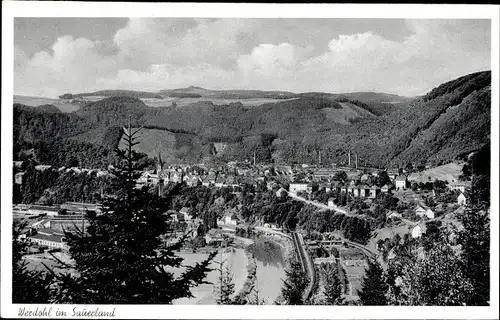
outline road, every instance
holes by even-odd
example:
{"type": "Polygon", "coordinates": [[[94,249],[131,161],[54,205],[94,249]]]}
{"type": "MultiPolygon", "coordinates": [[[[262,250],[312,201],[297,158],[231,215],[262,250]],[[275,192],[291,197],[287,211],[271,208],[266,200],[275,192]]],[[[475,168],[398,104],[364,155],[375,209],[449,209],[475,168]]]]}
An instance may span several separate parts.
{"type": "Polygon", "coordinates": [[[301,235],[295,232],[291,233],[294,245],[303,268],[308,274],[310,280],[306,289],[304,293],[304,301],[306,301],[312,296],[314,286],[317,282],[316,273],[313,263],[310,257],[305,248],[305,244],[301,235]]]}
{"type": "Polygon", "coordinates": [[[330,207],[322,203],[317,202],[305,199],[305,198],[296,195],[287,191],[288,195],[292,198],[299,201],[315,206],[321,209],[324,209],[334,211],[350,216],[358,216],[360,215],[353,214],[343,209],[336,207],[338,206],[332,207],[330,207]]]}

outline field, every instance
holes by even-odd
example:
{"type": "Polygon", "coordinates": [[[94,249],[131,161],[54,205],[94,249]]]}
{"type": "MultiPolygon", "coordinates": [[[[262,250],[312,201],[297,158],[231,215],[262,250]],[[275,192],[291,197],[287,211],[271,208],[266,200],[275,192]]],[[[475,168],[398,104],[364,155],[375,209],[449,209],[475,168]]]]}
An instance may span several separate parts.
{"type": "Polygon", "coordinates": [[[414,173],[410,175],[408,179],[411,181],[422,182],[428,182],[436,180],[442,180],[450,182],[457,181],[459,177],[462,173],[463,164],[449,163],[444,165],[428,169],[423,171],[419,173],[414,173]]]}
{"type": "Polygon", "coordinates": [[[79,105],[75,105],[64,101],[64,100],[55,99],[40,97],[36,97],[22,96],[14,95],[14,103],[17,103],[35,107],[42,105],[49,104],[53,105],[63,112],[68,112],[66,113],[72,112],[79,109],[79,105]]]}

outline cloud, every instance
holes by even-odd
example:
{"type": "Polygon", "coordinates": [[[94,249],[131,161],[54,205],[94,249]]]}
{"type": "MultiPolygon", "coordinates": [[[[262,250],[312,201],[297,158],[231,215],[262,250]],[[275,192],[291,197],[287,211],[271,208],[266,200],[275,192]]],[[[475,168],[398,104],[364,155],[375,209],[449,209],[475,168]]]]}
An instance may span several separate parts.
{"type": "Polygon", "coordinates": [[[381,22],[377,21],[377,28],[366,32],[370,24],[364,23],[362,32],[345,32],[350,28],[355,28],[356,24],[351,24],[340,33],[331,27],[343,24],[334,18],[310,22],[315,28],[307,28],[308,22],[304,19],[134,19],[115,33],[113,38],[107,41],[99,41],[67,35],[58,38],[49,50],[41,51],[29,57],[19,45],[14,47],[15,94],[50,96],[54,97],[66,92],[82,92],[118,88],[144,90],[155,90],[193,85],[211,88],[266,89],[339,92],[354,91],[379,91],[409,95],[422,94],[443,82],[474,71],[490,69],[490,26],[486,20],[405,20],[405,36],[396,37],[379,33],[381,22]],[[318,32],[319,22],[332,24],[318,32]]]}

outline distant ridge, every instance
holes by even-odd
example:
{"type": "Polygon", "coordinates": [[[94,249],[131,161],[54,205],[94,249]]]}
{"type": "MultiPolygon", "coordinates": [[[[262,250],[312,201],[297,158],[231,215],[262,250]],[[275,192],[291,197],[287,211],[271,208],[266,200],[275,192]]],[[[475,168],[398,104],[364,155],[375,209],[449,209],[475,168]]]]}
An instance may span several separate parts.
{"type": "MultiPolygon", "coordinates": [[[[53,114],[54,108],[48,105],[38,111],[34,108],[15,107],[15,115],[21,119],[16,128],[20,149],[24,148],[21,141],[29,142],[31,147],[41,139],[57,141],[67,139],[81,143],[111,146],[117,144],[119,129],[131,118],[134,125],[142,125],[149,145],[143,152],[152,152],[157,146],[153,143],[158,139],[163,139],[170,149],[161,150],[178,161],[200,161],[206,157],[215,157],[219,160],[241,160],[253,157],[252,150],[256,150],[259,161],[279,163],[316,163],[320,150],[322,162],[329,163],[346,164],[348,153],[357,154],[361,165],[388,167],[438,165],[466,157],[470,153],[478,150],[490,141],[491,91],[491,72],[487,71],[463,76],[438,86],[425,95],[413,99],[387,94],[358,92],[343,94],[315,93],[294,93],[275,91],[243,90],[209,90],[194,86],[162,92],[162,94],[196,94],[204,97],[197,99],[188,99],[190,103],[180,106],[166,104],[161,108],[149,106],[137,96],[112,96],[82,105],[78,111],[68,114],[53,114]],[[294,99],[276,99],[262,104],[251,106],[232,102],[240,99],[277,94],[294,99]],[[211,102],[211,97],[233,97],[226,101],[215,103],[211,102]],[[214,143],[223,144],[224,148],[214,153],[214,143]]],[[[117,91],[100,91],[99,93],[117,94],[117,91]]]]}
{"type": "Polygon", "coordinates": [[[95,96],[111,97],[112,96],[123,96],[139,98],[163,99],[168,97],[175,98],[238,99],[256,99],[260,98],[277,99],[286,99],[317,96],[325,98],[347,98],[367,102],[394,103],[407,101],[413,98],[384,93],[372,92],[329,93],[319,92],[313,92],[297,93],[286,91],[247,90],[235,89],[237,90],[220,90],[208,89],[197,86],[190,86],[186,88],[166,89],[156,92],[152,92],[128,90],[101,90],[96,92],[72,94],[65,94],[67,98],[81,98],[95,96]]]}

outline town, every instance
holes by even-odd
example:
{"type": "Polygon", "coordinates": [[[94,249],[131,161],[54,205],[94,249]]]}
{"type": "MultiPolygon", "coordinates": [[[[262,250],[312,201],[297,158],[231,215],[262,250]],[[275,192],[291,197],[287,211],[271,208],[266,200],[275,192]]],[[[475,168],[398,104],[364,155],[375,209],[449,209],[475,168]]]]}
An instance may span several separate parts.
{"type": "MultiPolygon", "coordinates": [[[[495,39],[490,18],[456,19],[363,18],[327,18],[318,4],[318,17],[291,18],[279,11],[278,18],[215,18],[163,17],[160,9],[153,18],[143,17],[78,18],[79,11],[64,18],[37,18],[35,13],[14,17],[14,91],[11,105],[2,109],[2,124],[13,133],[1,136],[13,158],[3,162],[4,188],[13,194],[3,204],[4,235],[12,241],[12,251],[2,253],[2,259],[12,266],[12,288],[11,305],[76,305],[82,316],[99,312],[78,305],[106,305],[101,311],[123,316],[120,305],[148,307],[152,305],[303,305],[339,318],[338,310],[312,306],[493,306],[490,245],[494,244],[490,218],[496,220],[492,172],[496,173],[494,120],[491,104],[496,102],[497,70],[491,70],[491,39],[495,39]]],[[[224,307],[209,316],[227,318],[224,307]]],[[[287,308],[272,308],[292,317],[287,308]]],[[[178,314],[168,307],[162,316],[178,314]]]]}
{"type": "MultiPolygon", "coordinates": [[[[155,168],[139,172],[136,187],[157,190],[159,196],[170,185],[183,185],[190,188],[201,188],[225,190],[236,196],[241,196],[242,191],[251,187],[257,192],[271,193],[278,199],[288,198],[309,205],[317,211],[363,218],[372,215],[371,211],[384,212],[384,217],[375,217],[377,221],[384,219],[383,223],[369,241],[350,240],[338,232],[311,233],[272,221],[244,221],[241,209],[236,207],[219,214],[211,228],[204,227],[203,237],[199,240],[198,230],[204,223],[203,219],[193,213],[193,207],[171,208],[164,213],[173,227],[172,231],[164,237],[166,246],[174,244],[187,234],[197,243],[188,247],[204,250],[231,245],[243,230],[279,239],[297,251],[304,269],[313,281],[308,291],[312,291],[314,282],[316,286],[326,280],[317,278],[317,273],[324,276],[325,265],[340,263],[346,284],[342,294],[348,301],[357,301],[362,279],[365,273],[367,257],[387,256],[386,243],[394,233],[402,237],[406,235],[414,239],[420,238],[426,231],[426,224],[439,221],[457,210],[463,210],[467,204],[466,190],[471,189],[470,181],[459,181],[459,170],[463,165],[452,163],[436,168],[425,168],[420,172],[414,170],[367,168],[358,166],[357,159],[351,164],[351,152],[345,166],[312,164],[288,165],[258,164],[255,159],[242,162],[233,161],[226,164],[208,168],[204,164],[188,165],[166,165],[159,162],[155,168]],[[399,206],[382,207],[379,200],[388,198],[400,200],[399,206]],[[443,168],[455,174],[441,174],[443,168]]],[[[13,205],[13,219],[29,221],[21,237],[30,243],[31,262],[48,259],[50,254],[67,251],[64,233],[75,229],[84,230],[88,225],[86,211],[101,213],[101,203],[68,202],[51,205],[38,203],[13,205]]],[[[98,178],[110,176],[113,166],[106,170],[79,168],[53,168],[48,165],[39,164],[34,167],[37,171],[53,170],[63,174],[82,174],[93,175],[98,178]]],[[[13,167],[19,171],[15,174],[15,183],[22,191],[25,162],[15,161],[13,167]]]]}

